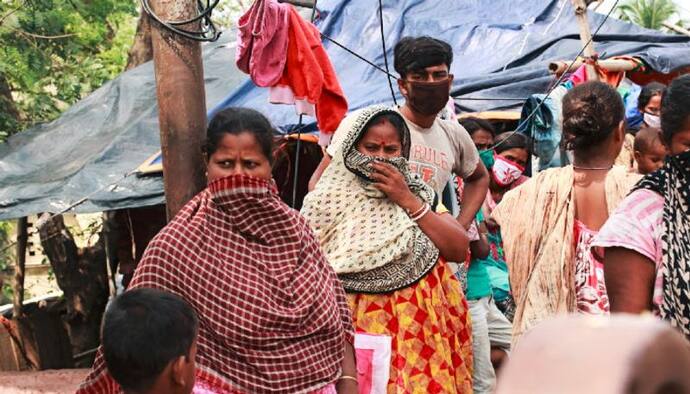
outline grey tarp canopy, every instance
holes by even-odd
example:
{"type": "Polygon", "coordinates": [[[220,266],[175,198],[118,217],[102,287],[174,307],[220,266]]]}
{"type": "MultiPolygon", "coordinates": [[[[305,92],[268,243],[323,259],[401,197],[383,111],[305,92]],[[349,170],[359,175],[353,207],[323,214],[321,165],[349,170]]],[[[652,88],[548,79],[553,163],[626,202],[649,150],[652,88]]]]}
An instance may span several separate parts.
{"type": "MultiPolygon", "coordinates": [[[[124,175],[132,171],[160,149],[157,105],[153,64],[149,62],[119,76],[70,108],[58,120],[37,126],[11,137],[7,144],[0,144],[0,219],[14,218],[41,212],[58,212],[89,195],[89,199],[74,210],[78,212],[91,212],[159,204],[164,202],[162,177],[132,175],[122,179],[124,175]],[[106,186],[119,181],[114,189],[106,186]]],[[[211,109],[248,77],[234,65],[234,32],[229,32],[218,41],[203,46],[203,58],[207,108],[211,109]]]]}
{"type": "MultiPolygon", "coordinates": [[[[119,179],[140,164],[159,149],[158,123],[153,70],[150,63],[124,74],[72,107],[56,121],[13,136],[8,144],[0,147],[0,219],[17,217],[43,211],[57,212],[88,195],[90,199],[78,207],[76,211],[87,212],[149,205],[164,202],[161,177],[128,177],[114,190],[96,191],[119,179]]],[[[450,0],[383,0],[389,58],[394,44],[401,36],[426,34],[444,39],[453,45],[456,60],[452,66],[457,76],[452,93],[464,110],[488,110],[518,106],[520,101],[491,100],[500,97],[525,98],[534,93],[543,93],[553,79],[546,68],[549,61],[571,59],[581,47],[570,0],[472,1],[450,0]],[[469,101],[466,96],[490,100],[469,101]]],[[[208,110],[233,105],[249,106],[262,111],[278,126],[298,121],[293,108],[270,105],[266,102],[266,89],[257,88],[234,68],[234,50],[225,46],[235,34],[228,31],[221,41],[203,48],[208,110]]],[[[690,38],[666,34],[610,19],[596,38],[596,47],[605,57],[624,54],[639,57],[655,71],[664,73],[690,66],[690,38]]],[[[319,0],[319,29],[378,64],[383,64],[376,3],[369,0],[319,0]]],[[[352,109],[373,103],[390,102],[390,91],[383,75],[328,41],[326,47],[352,109]]],[[[590,13],[590,26],[598,26],[605,16],[590,13]]]]}

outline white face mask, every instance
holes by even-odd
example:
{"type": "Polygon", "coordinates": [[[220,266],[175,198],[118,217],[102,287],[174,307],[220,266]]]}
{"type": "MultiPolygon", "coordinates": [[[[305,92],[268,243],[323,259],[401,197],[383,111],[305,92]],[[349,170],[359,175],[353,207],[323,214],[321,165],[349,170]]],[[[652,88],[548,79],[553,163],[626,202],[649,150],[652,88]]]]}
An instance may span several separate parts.
{"type": "Polygon", "coordinates": [[[493,178],[498,185],[502,187],[507,187],[521,177],[524,171],[524,167],[505,158],[497,154],[492,169],[493,178]]]}
{"type": "Polygon", "coordinates": [[[660,117],[657,115],[650,114],[645,112],[643,116],[643,120],[645,124],[649,127],[656,128],[661,128],[660,117]]]}

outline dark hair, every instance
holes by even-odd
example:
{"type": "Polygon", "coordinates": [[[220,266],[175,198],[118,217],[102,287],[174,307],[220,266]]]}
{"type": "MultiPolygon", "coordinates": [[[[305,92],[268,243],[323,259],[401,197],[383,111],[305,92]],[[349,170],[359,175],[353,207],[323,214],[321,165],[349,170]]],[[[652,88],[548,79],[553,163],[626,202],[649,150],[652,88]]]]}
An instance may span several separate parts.
{"type": "Polygon", "coordinates": [[[354,146],[356,146],[365,135],[369,128],[372,126],[387,122],[391,123],[398,133],[402,147],[402,154],[404,158],[409,158],[410,143],[409,130],[404,118],[397,112],[390,111],[377,114],[370,119],[364,127],[363,131],[355,142],[354,146]],[[406,134],[409,137],[405,138],[406,134]]]}
{"type": "Polygon", "coordinates": [[[661,144],[661,131],[658,129],[644,126],[640,128],[635,137],[632,150],[642,152],[646,151],[652,147],[656,144],[661,144]]]}
{"type": "Polygon", "coordinates": [[[263,153],[271,164],[273,161],[273,140],[274,130],[267,118],[259,112],[249,108],[231,107],[219,111],[211,120],[207,130],[207,135],[205,151],[208,158],[215,153],[222,138],[226,134],[238,135],[245,132],[252,134],[261,148],[263,153]]]}
{"type": "Polygon", "coordinates": [[[427,67],[444,64],[450,68],[453,58],[453,54],[451,46],[446,42],[426,36],[419,37],[404,37],[395,45],[394,52],[394,68],[401,78],[405,78],[408,72],[422,70],[427,67]]]}
{"type": "Polygon", "coordinates": [[[584,83],[575,87],[564,96],[562,109],[563,117],[563,144],[567,150],[585,150],[596,146],[607,139],[625,117],[625,111],[622,99],[615,89],[602,82],[593,81],[584,83]]]}
{"type": "Polygon", "coordinates": [[[640,92],[638,99],[638,110],[643,111],[645,107],[649,104],[649,102],[653,97],[658,95],[662,95],[666,88],[666,86],[660,83],[656,82],[651,82],[643,87],[640,92]]]}
{"type": "Polygon", "coordinates": [[[172,361],[181,356],[189,356],[191,347],[197,335],[198,322],[194,310],[186,301],[177,295],[155,289],[141,288],[125,292],[111,302],[104,316],[102,328],[102,339],[103,353],[108,370],[114,379],[126,390],[141,391],[149,389],[166,366],[172,361]]]}
{"type": "Polygon", "coordinates": [[[661,111],[661,126],[665,143],[670,144],[673,135],[682,130],[688,121],[690,121],[690,75],[684,75],[673,80],[665,92],[662,98],[661,111]]]}
{"type": "Polygon", "coordinates": [[[488,121],[483,119],[472,117],[467,117],[469,118],[460,119],[459,122],[467,131],[471,136],[478,130],[482,129],[490,133],[494,137],[496,136],[495,129],[492,124],[488,121]]]}
{"type": "Polygon", "coordinates": [[[494,151],[498,154],[511,149],[525,149],[529,154],[531,141],[529,137],[524,134],[519,133],[515,132],[505,132],[498,135],[495,139],[494,144],[495,146],[494,151]]]}

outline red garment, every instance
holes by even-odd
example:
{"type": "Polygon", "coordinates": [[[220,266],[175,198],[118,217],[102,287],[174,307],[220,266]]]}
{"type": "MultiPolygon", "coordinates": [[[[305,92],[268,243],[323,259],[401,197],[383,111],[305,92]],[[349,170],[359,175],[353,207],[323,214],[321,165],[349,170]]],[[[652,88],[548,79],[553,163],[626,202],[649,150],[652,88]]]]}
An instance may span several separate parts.
{"type": "MultiPolygon", "coordinates": [[[[220,392],[242,393],[289,393],[317,391],[334,382],[340,375],[346,340],[354,342],[352,320],[341,284],[320,249],[319,244],[305,220],[281,201],[273,184],[261,179],[239,176],[232,176],[215,181],[188,203],[154,239],[148,247],[133,280],[131,288],[146,287],[159,288],[182,296],[192,305],[199,317],[197,364],[198,375],[220,392]]],[[[100,350],[93,370],[78,393],[107,393],[118,392],[107,372],[100,350]]]]}
{"type": "Polygon", "coordinates": [[[296,104],[298,113],[316,116],[319,129],[322,133],[331,134],[335,131],[347,112],[348,105],[327,53],[322,45],[319,32],[314,25],[301,18],[294,7],[290,7],[289,17],[288,50],[287,62],[282,77],[270,93],[270,99],[271,103],[296,104]],[[310,107],[315,106],[315,111],[310,107]]]}
{"type": "Polygon", "coordinates": [[[252,80],[257,86],[264,87],[272,86],[277,83],[283,73],[286,61],[288,42],[288,19],[289,5],[279,3],[275,0],[256,0],[248,11],[238,19],[236,58],[236,63],[239,69],[250,75],[252,80]]]}

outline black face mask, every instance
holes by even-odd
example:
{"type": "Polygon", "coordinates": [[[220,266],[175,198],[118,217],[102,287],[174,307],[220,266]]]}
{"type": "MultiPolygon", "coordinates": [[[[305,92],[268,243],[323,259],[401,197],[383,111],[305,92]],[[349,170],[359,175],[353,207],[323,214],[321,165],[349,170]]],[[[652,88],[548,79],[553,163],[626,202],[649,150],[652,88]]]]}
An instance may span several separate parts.
{"type": "Polygon", "coordinates": [[[412,110],[422,115],[437,115],[446,105],[449,99],[451,78],[440,81],[434,82],[404,81],[408,86],[408,92],[407,101],[412,110]]]}

